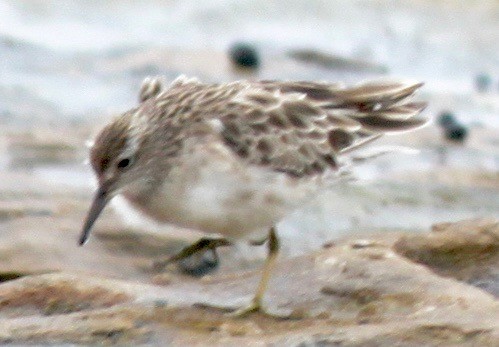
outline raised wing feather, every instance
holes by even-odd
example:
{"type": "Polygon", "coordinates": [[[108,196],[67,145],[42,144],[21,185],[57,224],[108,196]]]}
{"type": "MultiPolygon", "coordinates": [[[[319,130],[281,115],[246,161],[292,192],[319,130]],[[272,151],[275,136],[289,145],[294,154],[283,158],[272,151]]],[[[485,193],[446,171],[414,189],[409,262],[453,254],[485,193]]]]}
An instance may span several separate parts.
{"type": "Polygon", "coordinates": [[[362,84],[348,89],[338,84],[331,85],[322,83],[302,82],[284,82],[264,81],[249,84],[236,93],[217,115],[223,124],[222,136],[225,143],[239,155],[254,164],[267,166],[273,170],[284,172],[297,177],[321,173],[330,168],[337,170],[342,165],[341,157],[387,133],[411,130],[425,124],[426,120],[418,116],[426,104],[408,102],[408,98],[423,84],[417,83],[383,82],[362,84]]]}
{"type": "Polygon", "coordinates": [[[247,162],[300,177],[307,175],[319,174],[329,169],[338,170],[351,152],[370,143],[385,134],[411,130],[425,124],[427,120],[417,115],[426,107],[424,103],[410,102],[410,98],[422,84],[397,82],[370,82],[351,87],[335,84],[308,82],[286,82],[270,81],[250,82],[244,81],[227,84],[203,84],[196,80],[180,77],[167,89],[160,92],[156,85],[151,83],[142,88],[143,108],[151,107],[158,110],[147,121],[154,122],[156,117],[164,119],[159,123],[170,128],[184,124],[195,135],[199,125],[213,120],[225,144],[247,162]]]}

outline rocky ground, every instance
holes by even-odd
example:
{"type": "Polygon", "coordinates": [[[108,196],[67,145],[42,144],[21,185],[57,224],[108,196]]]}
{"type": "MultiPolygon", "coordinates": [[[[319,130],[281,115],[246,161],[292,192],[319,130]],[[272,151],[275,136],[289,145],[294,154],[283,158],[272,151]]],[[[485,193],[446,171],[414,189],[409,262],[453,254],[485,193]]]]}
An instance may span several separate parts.
{"type": "MultiPolygon", "coordinates": [[[[93,192],[88,183],[88,169],[81,163],[86,155],[82,145],[91,129],[69,127],[56,136],[48,130],[10,130],[0,139],[6,166],[0,177],[0,343],[35,344],[258,345],[270,344],[303,346],[322,345],[369,346],[378,345],[458,345],[493,346],[499,338],[499,221],[493,218],[436,224],[429,230],[380,226],[396,221],[403,226],[410,225],[411,219],[398,214],[410,209],[414,220],[432,219],[431,211],[438,210],[456,220],[458,214],[493,215],[497,208],[498,174],[450,164],[423,173],[400,169],[383,183],[339,189],[340,203],[335,205],[325,197],[283,225],[283,251],[265,299],[265,305],[272,314],[290,317],[285,319],[255,314],[242,318],[231,317],[226,312],[249,302],[259,277],[264,247],[220,248],[220,268],[202,277],[193,277],[182,271],[186,267],[171,266],[163,271],[153,270],[153,261],[175,253],[196,239],[197,235],[174,229],[166,235],[123,224],[111,208],[106,210],[96,227],[93,239],[84,247],[77,247],[76,241],[93,192]],[[366,216],[342,231],[334,230],[322,234],[302,233],[323,204],[322,215],[345,213],[360,202],[366,216]],[[307,243],[314,238],[315,244],[298,253],[293,251],[307,243]],[[332,207],[346,204],[343,213],[332,207]]],[[[434,128],[405,139],[412,145],[439,146],[434,128]]],[[[486,142],[494,137],[484,130],[480,139],[486,142]]],[[[324,216],[315,224],[325,228],[329,225],[324,216]]],[[[398,166],[410,165],[401,161],[398,166]]]]}
{"type": "MultiPolygon", "coordinates": [[[[83,251],[66,248],[67,257],[53,255],[56,242],[51,242],[52,247],[29,247],[29,242],[19,243],[19,253],[30,253],[31,258],[39,257],[40,268],[11,266],[11,273],[1,273],[5,283],[0,286],[0,342],[5,343],[163,344],[184,345],[263,345],[270,344],[304,346],[321,345],[368,346],[379,345],[455,345],[494,346],[499,338],[499,308],[497,298],[499,291],[499,221],[494,218],[435,225],[428,233],[415,235],[400,232],[340,240],[306,256],[280,259],[264,303],[271,313],[291,315],[288,319],[272,318],[257,313],[244,318],[232,318],[225,310],[243,305],[250,297],[260,273],[259,269],[225,273],[194,279],[173,271],[161,274],[148,274],[144,254],[123,257],[123,250],[134,248],[138,252],[161,248],[161,241],[131,233],[118,242],[111,242],[112,236],[100,233],[100,244],[83,251]]],[[[62,232],[53,231],[53,238],[62,241],[62,232]]],[[[40,243],[48,244],[45,238],[40,243]]]]}

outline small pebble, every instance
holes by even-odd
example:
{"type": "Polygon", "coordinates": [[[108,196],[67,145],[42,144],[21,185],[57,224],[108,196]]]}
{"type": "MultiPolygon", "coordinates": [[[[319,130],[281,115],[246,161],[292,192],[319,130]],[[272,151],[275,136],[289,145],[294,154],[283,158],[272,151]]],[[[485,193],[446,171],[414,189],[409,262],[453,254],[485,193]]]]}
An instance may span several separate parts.
{"type": "Polygon", "coordinates": [[[485,93],[490,91],[493,83],[492,78],[489,74],[483,72],[478,74],[475,77],[475,87],[477,91],[481,93],[485,93]]]}
{"type": "Polygon", "coordinates": [[[438,117],[438,122],[439,126],[444,127],[444,128],[454,124],[456,124],[456,118],[454,114],[452,112],[448,111],[444,111],[440,113],[438,117]]]}
{"type": "Polygon", "coordinates": [[[154,301],[154,307],[157,308],[163,308],[167,307],[167,300],[159,299],[155,300],[154,301]]]}
{"type": "Polygon", "coordinates": [[[252,45],[245,43],[234,43],[229,50],[229,54],[231,61],[235,67],[243,68],[256,69],[260,66],[260,60],[256,49],[252,45]]]}
{"type": "Polygon", "coordinates": [[[336,245],[334,241],[331,241],[324,243],[322,246],[323,249],[326,249],[334,247],[336,245]]]}
{"type": "Polygon", "coordinates": [[[446,129],[445,132],[445,138],[450,141],[453,142],[458,143],[462,143],[466,140],[468,133],[468,129],[464,126],[460,124],[454,124],[446,129]]]}
{"type": "Polygon", "coordinates": [[[359,239],[361,240],[356,240],[351,244],[351,248],[356,249],[361,249],[371,247],[378,246],[378,243],[372,240],[364,239],[359,239]]]}
{"type": "Polygon", "coordinates": [[[162,273],[164,274],[159,274],[153,277],[152,279],[152,283],[156,285],[168,285],[172,283],[172,279],[173,279],[172,275],[168,273],[162,273]]]}

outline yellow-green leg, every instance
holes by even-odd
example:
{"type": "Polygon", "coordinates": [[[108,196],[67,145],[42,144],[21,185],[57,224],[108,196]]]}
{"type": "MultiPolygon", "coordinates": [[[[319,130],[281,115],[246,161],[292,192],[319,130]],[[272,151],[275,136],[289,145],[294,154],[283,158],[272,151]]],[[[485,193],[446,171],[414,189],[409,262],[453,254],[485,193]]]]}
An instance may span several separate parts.
{"type": "Polygon", "coordinates": [[[255,295],[249,305],[233,312],[232,315],[237,316],[243,316],[250,313],[260,311],[266,313],[262,308],[262,300],[268,285],[268,282],[276,261],[280,245],[279,246],[279,241],[274,227],[272,227],[269,232],[268,243],[268,255],[265,262],[263,269],[263,273],[257,288],[255,295]]]}

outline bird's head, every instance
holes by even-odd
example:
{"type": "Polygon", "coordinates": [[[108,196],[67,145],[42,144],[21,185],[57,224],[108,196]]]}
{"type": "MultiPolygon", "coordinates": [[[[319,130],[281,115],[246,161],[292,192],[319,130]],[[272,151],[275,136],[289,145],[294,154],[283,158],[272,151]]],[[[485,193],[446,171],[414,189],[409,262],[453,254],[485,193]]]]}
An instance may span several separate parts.
{"type": "Polygon", "coordinates": [[[78,244],[83,245],[86,241],[95,222],[107,204],[114,197],[136,183],[144,181],[146,175],[139,170],[140,164],[139,155],[141,144],[141,140],[132,130],[130,125],[133,112],[128,112],[117,118],[105,127],[97,136],[90,150],[90,162],[97,179],[98,185],[91,207],[89,211],[78,244]]]}
{"type": "Polygon", "coordinates": [[[158,148],[151,148],[151,143],[159,141],[147,141],[151,138],[149,130],[150,116],[154,114],[154,98],[164,89],[159,78],[146,78],[142,84],[139,95],[139,107],[126,112],[115,119],[100,131],[91,147],[90,154],[90,162],[98,182],[98,187],[84,225],[79,241],[80,246],[85,243],[95,222],[104,208],[112,198],[126,190],[145,191],[144,187],[150,185],[152,172],[160,169],[161,165],[155,165],[155,161],[150,159],[158,148]],[[156,170],[151,170],[151,167],[156,167],[156,170]]]}

